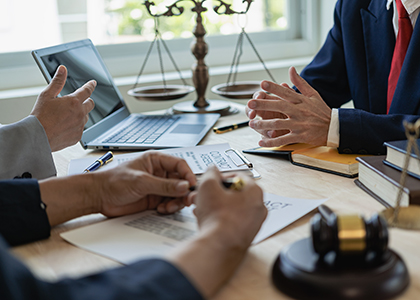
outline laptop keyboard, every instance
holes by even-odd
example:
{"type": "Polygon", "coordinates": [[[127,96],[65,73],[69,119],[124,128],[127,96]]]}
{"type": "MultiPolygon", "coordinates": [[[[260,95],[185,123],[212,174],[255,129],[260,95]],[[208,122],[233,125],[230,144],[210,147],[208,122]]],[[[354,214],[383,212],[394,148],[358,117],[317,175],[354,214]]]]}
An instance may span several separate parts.
{"type": "Polygon", "coordinates": [[[121,143],[144,144],[151,144],[155,142],[172,124],[180,118],[179,116],[143,116],[140,118],[136,118],[129,124],[123,129],[109,137],[102,142],[106,143],[121,143]]]}

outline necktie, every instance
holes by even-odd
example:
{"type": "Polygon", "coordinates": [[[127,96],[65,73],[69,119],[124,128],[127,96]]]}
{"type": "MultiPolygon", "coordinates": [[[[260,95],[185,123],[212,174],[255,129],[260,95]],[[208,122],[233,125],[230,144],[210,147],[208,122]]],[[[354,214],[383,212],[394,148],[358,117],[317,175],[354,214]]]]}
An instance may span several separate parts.
{"type": "Polygon", "coordinates": [[[398,27],[399,27],[394,51],[392,61],[391,68],[388,80],[387,107],[387,112],[388,114],[391,104],[392,100],[398,80],[404,60],[410,40],[413,30],[413,28],[409,16],[402,3],[401,0],[396,0],[396,4],[398,13],[398,27]]]}

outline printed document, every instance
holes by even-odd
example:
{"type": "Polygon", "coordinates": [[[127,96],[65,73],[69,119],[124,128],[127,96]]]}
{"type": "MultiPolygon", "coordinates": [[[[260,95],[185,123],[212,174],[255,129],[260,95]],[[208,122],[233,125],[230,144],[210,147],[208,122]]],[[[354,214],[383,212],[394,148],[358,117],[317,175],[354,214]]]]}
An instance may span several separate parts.
{"type": "MultiPolygon", "coordinates": [[[[63,233],[60,236],[76,246],[123,263],[128,264],[140,259],[155,257],[160,257],[181,243],[190,239],[196,235],[198,229],[196,219],[193,213],[193,207],[187,207],[173,215],[160,215],[156,211],[151,210],[135,214],[107,220],[91,225],[63,233]]],[[[300,218],[324,203],[327,199],[316,200],[287,198],[264,192],[264,201],[268,211],[268,215],[260,230],[253,241],[254,244],[259,243],[300,218]]]]}

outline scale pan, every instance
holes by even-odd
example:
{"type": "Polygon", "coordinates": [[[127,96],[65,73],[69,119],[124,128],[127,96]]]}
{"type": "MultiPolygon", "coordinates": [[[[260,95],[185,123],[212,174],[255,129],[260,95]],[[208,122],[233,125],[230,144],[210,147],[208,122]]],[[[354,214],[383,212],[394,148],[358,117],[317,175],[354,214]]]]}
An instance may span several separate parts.
{"type": "Polygon", "coordinates": [[[180,85],[165,85],[167,86],[159,85],[154,86],[148,86],[136,88],[132,89],[128,91],[128,95],[132,96],[139,100],[148,100],[157,101],[172,100],[181,98],[194,91],[196,89],[192,86],[180,85]]]}
{"type": "Polygon", "coordinates": [[[261,90],[260,83],[259,81],[245,81],[243,82],[229,83],[225,83],[214,86],[211,90],[214,93],[227,98],[238,99],[251,99],[254,93],[261,90]]]}

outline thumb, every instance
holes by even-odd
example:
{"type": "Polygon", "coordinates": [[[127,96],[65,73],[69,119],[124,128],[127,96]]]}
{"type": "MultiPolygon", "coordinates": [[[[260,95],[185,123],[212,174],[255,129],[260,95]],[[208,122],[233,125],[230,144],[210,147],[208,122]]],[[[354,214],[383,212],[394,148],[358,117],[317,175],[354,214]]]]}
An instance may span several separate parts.
{"type": "Polygon", "coordinates": [[[48,96],[56,98],[63,88],[65,84],[67,76],[67,70],[65,66],[61,65],[57,68],[57,70],[54,76],[49,84],[45,90],[45,93],[49,95],[48,96]]]}
{"type": "Polygon", "coordinates": [[[200,181],[204,182],[212,180],[216,181],[219,184],[221,184],[222,178],[221,174],[218,168],[214,165],[210,165],[204,174],[203,173],[202,180],[200,181]]]}
{"type": "Polygon", "coordinates": [[[176,197],[185,196],[189,191],[189,183],[187,180],[175,179],[164,178],[155,176],[149,174],[142,179],[145,187],[147,187],[147,193],[150,194],[162,196],[176,197]]]}
{"type": "Polygon", "coordinates": [[[308,97],[317,96],[318,94],[316,90],[314,89],[299,75],[294,67],[289,68],[289,76],[291,81],[303,95],[308,97]]]}

